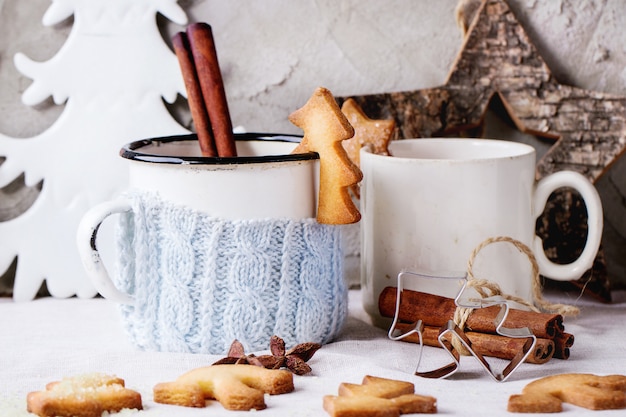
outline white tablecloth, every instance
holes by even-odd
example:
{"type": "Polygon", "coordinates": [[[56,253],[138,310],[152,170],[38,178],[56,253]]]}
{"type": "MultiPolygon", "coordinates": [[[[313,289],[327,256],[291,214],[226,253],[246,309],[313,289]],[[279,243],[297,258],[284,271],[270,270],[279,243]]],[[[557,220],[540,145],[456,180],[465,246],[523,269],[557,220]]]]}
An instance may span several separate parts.
{"type": "MultiPolygon", "coordinates": [[[[536,378],[556,373],[585,372],[600,374],[626,374],[626,292],[615,292],[613,304],[608,305],[563,294],[550,298],[555,301],[566,301],[582,308],[581,316],[565,319],[566,331],[576,336],[569,360],[554,359],[543,365],[524,364],[504,383],[494,382],[472,357],[462,357],[460,370],[450,378],[438,380],[425,379],[414,376],[418,350],[417,345],[387,340],[386,331],[370,326],[362,309],[359,290],[350,292],[350,317],[342,334],[336,341],[324,346],[309,362],[313,369],[312,375],[294,377],[294,393],[269,397],[268,409],[257,412],[268,416],[326,416],[322,406],[322,396],[335,393],[341,381],[360,383],[365,374],[410,381],[415,384],[417,393],[436,396],[439,414],[465,416],[507,416],[506,407],[509,396],[520,392],[524,385],[536,378]]],[[[172,380],[192,368],[209,365],[222,356],[162,353],[139,351],[130,344],[122,330],[116,306],[105,299],[60,299],[45,298],[18,304],[9,299],[0,299],[0,417],[26,416],[26,396],[28,392],[43,389],[46,383],[63,377],[95,371],[114,374],[125,379],[127,386],[141,392],[145,409],[136,416],[230,416],[238,414],[225,410],[216,402],[203,409],[193,409],[157,404],[152,401],[152,388],[156,383],[172,380]]],[[[442,349],[425,347],[421,369],[428,369],[450,362],[442,349]]],[[[589,411],[565,404],[566,416],[589,415],[589,411]]],[[[624,415],[625,410],[594,412],[598,416],[624,415]]],[[[502,364],[490,359],[495,368],[502,364]]]]}

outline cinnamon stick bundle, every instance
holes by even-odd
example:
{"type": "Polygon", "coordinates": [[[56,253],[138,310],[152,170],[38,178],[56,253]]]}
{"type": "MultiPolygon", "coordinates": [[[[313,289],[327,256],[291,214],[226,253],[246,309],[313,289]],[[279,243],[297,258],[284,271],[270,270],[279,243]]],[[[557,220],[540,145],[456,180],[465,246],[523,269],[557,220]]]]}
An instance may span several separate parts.
{"type": "Polygon", "coordinates": [[[570,354],[570,349],[574,343],[574,335],[567,333],[563,332],[559,332],[554,339],[555,345],[555,350],[554,357],[561,359],[568,359],[570,354]]]}
{"type": "MultiPolygon", "coordinates": [[[[548,360],[552,357],[560,359],[567,359],[570,353],[570,349],[574,342],[574,335],[565,332],[561,314],[541,313],[514,309],[510,309],[504,324],[507,328],[529,328],[538,339],[538,345],[543,338],[551,343],[552,352],[548,360]]],[[[432,294],[405,289],[402,293],[398,315],[398,322],[403,323],[413,323],[421,319],[424,326],[438,329],[454,318],[454,314],[457,307],[453,299],[432,294]]],[[[496,336],[496,319],[500,309],[499,305],[474,310],[466,322],[466,333],[472,333],[496,336]]],[[[397,287],[386,287],[381,293],[379,300],[379,312],[384,317],[393,318],[395,314],[397,295],[397,287]]],[[[482,352],[484,356],[495,356],[510,348],[505,346],[493,346],[482,352]]],[[[475,338],[480,338],[480,343],[499,340],[482,336],[474,335],[475,338]]],[[[540,360],[543,352],[536,352],[540,360]]],[[[546,350],[548,348],[545,342],[541,342],[546,350]]],[[[508,340],[515,340],[505,337],[501,338],[508,340]]]]}
{"type": "MultiPolygon", "coordinates": [[[[508,360],[512,360],[517,353],[519,353],[527,339],[515,339],[493,334],[474,332],[464,332],[471,342],[473,350],[481,355],[508,360]]],[[[553,356],[555,352],[554,340],[538,338],[534,349],[526,359],[526,363],[541,364],[548,362],[553,356]]],[[[422,333],[423,344],[428,346],[441,347],[438,341],[439,328],[432,326],[425,326],[422,333]]],[[[412,334],[401,340],[413,343],[419,343],[419,339],[417,334],[412,334]]],[[[403,332],[410,331],[411,324],[402,323],[398,323],[396,327],[403,332]]]]}
{"type": "Polygon", "coordinates": [[[197,130],[201,149],[204,156],[232,157],[237,156],[231,119],[213,37],[211,26],[205,23],[194,23],[187,27],[186,33],[178,33],[173,38],[173,44],[180,65],[188,95],[190,108],[197,130]]]}
{"type": "MultiPolygon", "coordinates": [[[[440,327],[453,318],[457,307],[453,299],[436,295],[410,290],[403,290],[399,312],[399,321],[411,323],[421,319],[425,325],[440,327]]],[[[528,327],[537,337],[552,339],[556,336],[558,331],[564,331],[563,318],[560,314],[540,313],[510,309],[504,327],[515,328],[528,327]]],[[[495,320],[500,310],[500,306],[492,306],[474,310],[466,323],[466,327],[472,331],[484,333],[495,333],[496,324],[495,320]]],[[[395,312],[397,291],[396,287],[387,287],[382,292],[379,298],[379,311],[382,316],[393,318],[395,312]]]]}

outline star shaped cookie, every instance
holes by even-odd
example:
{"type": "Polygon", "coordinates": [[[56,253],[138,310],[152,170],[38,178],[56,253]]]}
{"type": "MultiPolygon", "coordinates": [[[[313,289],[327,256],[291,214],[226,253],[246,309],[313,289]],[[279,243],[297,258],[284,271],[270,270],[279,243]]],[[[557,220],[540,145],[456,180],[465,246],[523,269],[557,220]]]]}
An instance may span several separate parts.
{"type": "MultiPolygon", "coordinates": [[[[365,146],[371,147],[371,152],[382,155],[389,155],[388,144],[395,132],[395,122],[393,119],[383,120],[376,120],[370,119],[353,99],[347,99],[343,104],[341,108],[342,112],[353,127],[355,132],[352,138],[342,141],[342,144],[352,162],[358,167],[360,167],[360,149],[365,146]]],[[[354,184],[350,188],[356,199],[360,198],[360,191],[359,184],[354,184]]]]}
{"type": "Polygon", "coordinates": [[[352,161],[359,167],[360,163],[359,153],[361,148],[365,146],[370,146],[373,153],[384,155],[389,155],[388,144],[394,134],[396,125],[394,119],[380,120],[374,120],[369,118],[355,100],[351,99],[347,99],[342,105],[341,110],[344,114],[354,129],[355,133],[351,139],[345,140],[342,143],[352,161]]]}

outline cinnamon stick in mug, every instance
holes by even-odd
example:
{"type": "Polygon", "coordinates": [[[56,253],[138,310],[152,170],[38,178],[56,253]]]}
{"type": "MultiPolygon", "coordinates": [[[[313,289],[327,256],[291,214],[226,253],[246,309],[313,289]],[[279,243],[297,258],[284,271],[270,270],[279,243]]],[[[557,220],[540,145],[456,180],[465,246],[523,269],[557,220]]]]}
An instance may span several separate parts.
{"type": "MultiPolygon", "coordinates": [[[[421,319],[425,326],[431,326],[440,327],[453,318],[457,307],[453,299],[432,294],[404,289],[402,293],[399,311],[399,320],[410,324],[421,319]]],[[[520,328],[527,327],[539,338],[553,339],[558,333],[564,331],[563,318],[560,314],[539,313],[514,309],[510,309],[504,325],[510,328],[520,328]]],[[[474,310],[466,322],[466,327],[474,331],[484,333],[496,333],[496,327],[495,320],[500,310],[500,306],[492,306],[474,310]]],[[[384,317],[394,318],[397,295],[397,287],[386,287],[381,293],[379,300],[379,312],[384,317]]]]}
{"type": "Polygon", "coordinates": [[[194,23],[187,27],[187,33],[206,109],[210,119],[217,152],[220,157],[230,157],[237,156],[231,120],[222,77],[212,32],[211,26],[205,23],[194,23]]]}
{"type": "Polygon", "coordinates": [[[212,129],[202,94],[192,54],[187,36],[185,32],[179,32],[172,37],[172,42],[181,70],[186,89],[189,106],[192,118],[195,125],[199,143],[202,155],[208,157],[216,157],[218,155],[213,136],[212,129]]]}
{"type": "MultiPolygon", "coordinates": [[[[521,350],[527,339],[517,339],[491,334],[468,331],[464,332],[472,344],[472,349],[480,355],[508,360],[513,359],[521,350]]],[[[526,359],[526,363],[541,364],[548,362],[553,356],[555,352],[554,341],[548,339],[538,338],[534,349],[526,359]]],[[[436,347],[441,347],[438,341],[439,328],[432,326],[425,326],[422,333],[424,345],[436,347]]],[[[412,334],[401,340],[413,343],[419,343],[419,339],[416,334],[412,334]]],[[[399,323],[396,327],[403,332],[410,330],[411,324],[399,323]]]]}

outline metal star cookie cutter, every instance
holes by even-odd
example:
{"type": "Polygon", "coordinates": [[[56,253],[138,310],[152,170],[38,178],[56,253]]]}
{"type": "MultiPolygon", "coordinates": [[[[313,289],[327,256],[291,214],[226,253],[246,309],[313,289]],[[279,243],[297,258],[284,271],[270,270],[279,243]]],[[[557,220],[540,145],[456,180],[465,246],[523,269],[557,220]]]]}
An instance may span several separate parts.
{"type": "Polygon", "coordinates": [[[435,276],[404,270],[398,274],[397,293],[395,311],[393,321],[387,336],[392,340],[401,340],[413,334],[417,334],[419,341],[418,363],[416,368],[415,375],[427,378],[445,378],[457,372],[460,367],[460,352],[450,341],[455,337],[471,355],[477,359],[484,370],[497,382],[505,382],[515,370],[526,360],[535,346],[537,338],[529,328],[508,328],[503,325],[508,315],[509,309],[509,302],[501,296],[495,296],[484,298],[474,298],[466,299],[462,298],[468,283],[467,275],[459,276],[435,276]],[[471,342],[463,330],[456,325],[453,320],[449,320],[445,325],[440,328],[438,336],[438,341],[441,346],[452,358],[452,362],[439,368],[428,371],[419,371],[423,350],[423,335],[424,325],[421,319],[409,325],[410,330],[403,333],[397,327],[399,320],[399,313],[402,293],[404,289],[403,282],[405,275],[422,278],[435,279],[452,279],[462,281],[462,286],[455,299],[455,303],[458,307],[475,308],[483,308],[496,305],[501,307],[499,313],[494,321],[496,333],[501,336],[513,338],[523,338],[527,339],[522,348],[501,372],[494,371],[483,355],[473,349],[471,342]]]}

